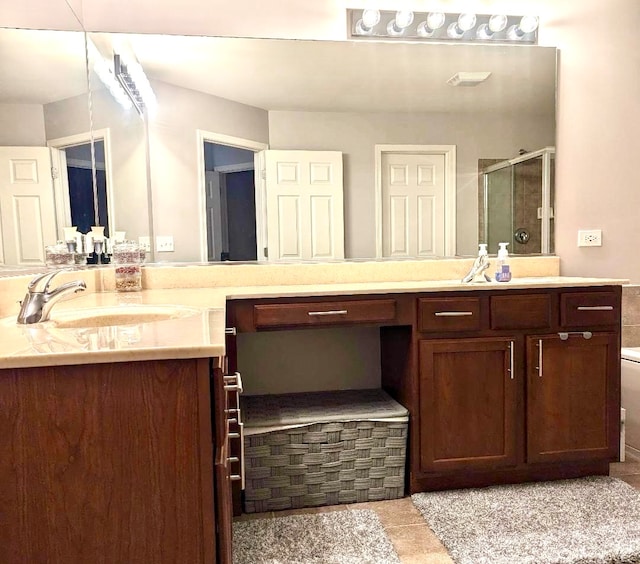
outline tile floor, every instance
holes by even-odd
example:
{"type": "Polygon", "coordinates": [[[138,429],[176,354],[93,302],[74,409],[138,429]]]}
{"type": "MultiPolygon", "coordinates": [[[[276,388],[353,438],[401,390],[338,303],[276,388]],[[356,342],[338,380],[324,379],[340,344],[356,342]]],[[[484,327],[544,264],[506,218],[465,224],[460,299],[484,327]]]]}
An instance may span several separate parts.
{"type": "MultiPolygon", "coordinates": [[[[249,519],[289,515],[295,514],[325,512],[329,511],[359,509],[372,509],[376,512],[399,556],[402,564],[438,564],[453,563],[445,548],[423,520],[419,512],[413,505],[408,497],[402,499],[385,501],[284,511],[266,514],[251,514],[243,515],[238,519],[249,519]]],[[[610,475],[623,480],[640,490],[640,459],[627,452],[625,462],[610,464],[610,475]]]]}

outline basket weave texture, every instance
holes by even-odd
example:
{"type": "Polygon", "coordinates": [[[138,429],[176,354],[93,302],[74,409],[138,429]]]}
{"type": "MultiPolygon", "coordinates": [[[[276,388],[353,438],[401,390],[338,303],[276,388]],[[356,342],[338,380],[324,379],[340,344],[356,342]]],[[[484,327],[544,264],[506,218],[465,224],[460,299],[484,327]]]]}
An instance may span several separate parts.
{"type": "Polygon", "coordinates": [[[249,436],[245,443],[245,511],[249,513],[400,498],[404,493],[404,484],[408,422],[360,421],[334,422],[313,424],[249,436]]]}

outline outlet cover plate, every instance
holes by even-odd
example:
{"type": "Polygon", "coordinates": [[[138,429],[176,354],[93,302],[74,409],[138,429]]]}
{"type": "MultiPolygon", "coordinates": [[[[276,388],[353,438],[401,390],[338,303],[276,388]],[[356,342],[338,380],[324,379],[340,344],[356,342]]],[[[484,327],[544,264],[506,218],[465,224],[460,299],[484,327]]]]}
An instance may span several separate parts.
{"type": "Polygon", "coordinates": [[[156,236],[156,252],[174,252],[174,241],[173,236],[156,236]]]}
{"type": "Polygon", "coordinates": [[[602,232],[598,228],[593,230],[578,230],[578,247],[602,246],[602,232]]]}

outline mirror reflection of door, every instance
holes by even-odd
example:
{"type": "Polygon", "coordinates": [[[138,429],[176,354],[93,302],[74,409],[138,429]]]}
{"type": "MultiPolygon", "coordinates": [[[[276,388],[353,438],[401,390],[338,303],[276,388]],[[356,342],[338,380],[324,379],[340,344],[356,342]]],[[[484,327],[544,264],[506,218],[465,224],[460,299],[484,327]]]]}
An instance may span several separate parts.
{"type": "Polygon", "coordinates": [[[209,261],[242,261],[257,260],[256,217],[254,167],[254,151],[213,143],[204,141],[206,195],[207,245],[209,261]]]}

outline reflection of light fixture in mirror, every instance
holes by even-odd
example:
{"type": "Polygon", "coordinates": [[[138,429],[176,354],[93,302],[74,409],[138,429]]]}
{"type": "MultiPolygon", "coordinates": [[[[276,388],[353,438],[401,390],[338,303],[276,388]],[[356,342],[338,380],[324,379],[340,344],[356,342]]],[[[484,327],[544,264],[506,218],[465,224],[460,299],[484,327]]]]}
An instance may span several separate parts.
{"type": "Polygon", "coordinates": [[[507,15],[492,15],[490,18],[488,23],[481,24],[478,28],[477,33],[477,38],[487,40],[492,38],[494,34],[502,31],[506,28],[508,21],[507,15]]]}
{"type": "Polygon", "coordinates": [[[375,26],[379,23],[380,19],[380,11],[375,9],[365,9],[362,14],[362,17],[356,24],[357,31],[362,34],[370,34],[375,26]]]}
{"type": "Polygon", "coordinates": [[[94,71],[100,80],[107,88],[116,101],[126,110],[133,108],[131,100],[123,89],[113,73],[108,62],[100,53],[90,38],[87,38],[87,44],[88,58],[92,65],[94,71]]]}
{"type": "Polygon", "coordinates": [[[389,35],[396,36],[402,35],[409,26],[413,23],[414,17],[414,12],[407,10],[400,10],[396,12],[395,18],[388,23],[387,27],[387,31],[389,35]]]}
{"type": "Polygon", "coordinates": [[[444,13],[440,12],[429,12],[426,19],[419,24],[418,23],[417,32],[421,37],[432,37],[435,31],[439,29],[444,25],[446,17],[444,13]]]}
{"type": "Polygon", "coordinates": [[[150,113],[154,112],[157,106],[155,95],[147,78],[139,63],[132,61],[125,63],[120,55],[116,53],[114,56],[114,72],[117,79],[131,100],[134,106],[140,115],[144,114],[145,108],[150,113]]]}
{"type": "Polygon", "coordinates": [[[453,39],[460,39],[464,36],[465,32],[470,31],[476,24],[476,15],[471,13],[461,13],[458,18],[457,21],[453,22],[448,26],[447,31],[448,36],[453,39]]]}
{"type": "Polygon", "coordinates": [[[528,34],[532,33],[537,30],[539,22],[537,16],[523,16],[521,19],[519,24],[511,26],[507,33],[509,39],[514,40],[521,40],[528,34]]]}

